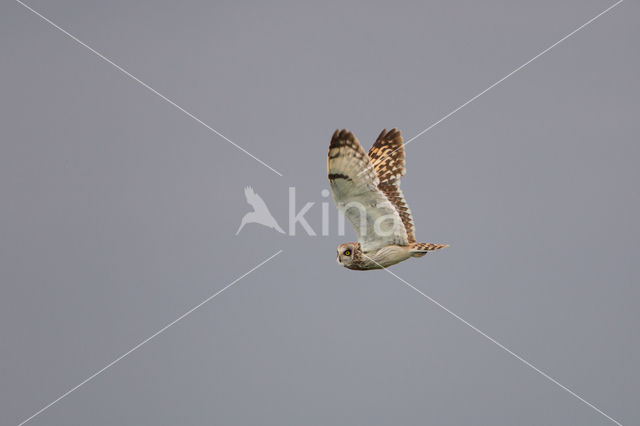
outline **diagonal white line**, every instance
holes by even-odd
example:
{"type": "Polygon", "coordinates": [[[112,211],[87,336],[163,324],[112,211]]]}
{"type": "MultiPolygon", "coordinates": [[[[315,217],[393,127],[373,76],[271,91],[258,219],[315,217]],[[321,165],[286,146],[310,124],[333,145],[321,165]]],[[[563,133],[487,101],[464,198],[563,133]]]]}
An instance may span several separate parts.
{"type": "MultiPolygon", "coordinates": [[[[583,29],[593,22],[613,9],[625,0],[618,0],[618,1],[571,32],[536,55],[506,75],[495,82],[485,89],[462,104],[432,124],[404,143],[402,146],[405,146],[435,127],[477,99],[498,85],[524,68],[531,63],[583,29]]],[[[387,157],[401,148],[397,148],[397,149],[380,157],[381,158],[387,157]]],[[[367,168],[359,173],[360,175],[373,166],[370,164],[367,168]]]]}
{"type": "Polygon", "coordinates": [[[54,400],[17,425],[22,426],[81,387],[135,351],[171,327],[232,286],[283,252],[283,250],[280,250],[263,261],[218,291],[190,309],[183,314],[160,329],[102,368],[94,373],[78,384],[64,393],[54,400]]]}
{"type": "Polygon", "coordinates": [[[200,124],[228,142],[261,164],[280,176],[284,176],[279,171],[264,162],[239,145],[234,142],[212,127],[187,110],[176,103],[144,82],[110,59],[91,47],[32,8],[20,0],[15,1],[69,37],[73,40],[87,49],[144,87],[170,104],[200,124]]]}
{"type": "Polygon", "coordinates": [[[453,110],[437,121],[432,124],[404,143],[405,146],[442,122],[492,89],[534,61],[590,24],[623,2],[625,0],[618,0],[618,1],[591,19],[568,34],[539,53],[488,87],[453,110]]]}
{"type": "Polygon", "coordinates": [[[544,377],[570,394],[617,425],[622,426],[622,424],[576,393],[531,363],[496,340],[445,306],[408,282],[387,268],[382,267],[377,261],[366,255],[363,255],[372,261],[416,292],[461,322],[505,351],[544,377]]]}

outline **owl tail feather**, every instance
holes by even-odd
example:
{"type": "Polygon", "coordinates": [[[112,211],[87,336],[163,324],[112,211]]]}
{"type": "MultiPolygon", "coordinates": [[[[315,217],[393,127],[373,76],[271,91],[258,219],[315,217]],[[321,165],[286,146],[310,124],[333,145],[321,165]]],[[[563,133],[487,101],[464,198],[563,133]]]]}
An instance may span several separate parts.
{"type": "Polygon", "coordinates": [[[412,243],[409,247],[409,251],[412,255],[412,257],[421,257],[427,254],[428,252],[437,250],[448,247],[450,245],[445,244],[421,243],[412,243]]]}

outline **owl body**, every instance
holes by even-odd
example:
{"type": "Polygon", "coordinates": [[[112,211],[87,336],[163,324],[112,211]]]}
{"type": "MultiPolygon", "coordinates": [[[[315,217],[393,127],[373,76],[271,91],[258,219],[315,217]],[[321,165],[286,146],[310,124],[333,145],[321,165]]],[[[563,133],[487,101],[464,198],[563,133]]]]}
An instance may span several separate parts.
{"type": "Polygon", "coordinates": [[[327,163],[329,180],[335,204],[353,226],[359,241],[341,244],[338,248],[337,260],[341,265],[354,270],[382,269],[413,257],[421,257],[431,251],[447,247],[447,244],[418,243],[415,238],[415,228],[411,212],[399,187],[400,179],[405,173],[405,156],[403,140],[400,131],[393,129],[389,131],[383,130],[367,154],[353,134],[345,129],[333,134],[329,148],[327,163]]]}
{"type": "Polygon", "coordinates": [[[414,255],[409,250],[409,246],[389,245],[367,253],[363,253],[358,242],[343,243],[338,247],[337,262],[347,268],[354,270],[372,270],[385,268],[405,260],[414,255]]]}

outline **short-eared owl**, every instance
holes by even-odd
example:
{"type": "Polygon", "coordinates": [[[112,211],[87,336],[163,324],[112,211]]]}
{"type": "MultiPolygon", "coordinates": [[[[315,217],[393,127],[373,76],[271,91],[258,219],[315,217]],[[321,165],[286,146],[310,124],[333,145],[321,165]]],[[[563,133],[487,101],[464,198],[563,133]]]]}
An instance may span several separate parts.
{"type": "Polygon", "coordinates": [[[409,208],[399,187],[400,179],[405,173],[405,154],[401,132],[395,128],[389,131],[383,130],[380,134],[367,155],[355,136],[345,129],[335,131],[331,140],[328,153],[328,176],[335,203],[356,230],[358,241],[341,244],[338,248],[337,261],[348,269],[361,270],[380,269],[400,262],[412,257],[420,257],[431,251],[449,246],[444,244],[419,243],[415,240],[413,219],[409,208]]]}

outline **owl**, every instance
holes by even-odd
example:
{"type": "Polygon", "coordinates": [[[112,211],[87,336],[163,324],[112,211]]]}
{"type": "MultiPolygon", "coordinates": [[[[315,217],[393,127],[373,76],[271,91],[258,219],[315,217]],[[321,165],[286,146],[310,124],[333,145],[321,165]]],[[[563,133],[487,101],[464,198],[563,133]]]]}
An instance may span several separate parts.
{"type": "Polygon", "coordinates": [[[354,270],[368,270],[385,268],[412,257],[421,257],[429,252],[447,247],[449,245],[415,242],[415,229],[411,212],[399,187],[400,179],[405,173],[405,153],[401,132],[394,128],[389,131],[383,130],[380,134],[367,155],[353,133],[345,129],[335,131],[330,142],[327,164],[328,168],[328,177],[334,201],[338,209],[344,214],[356,231],[358,241],[339,245],[337,251],[337,262],[347,268],[354,270]]]}

